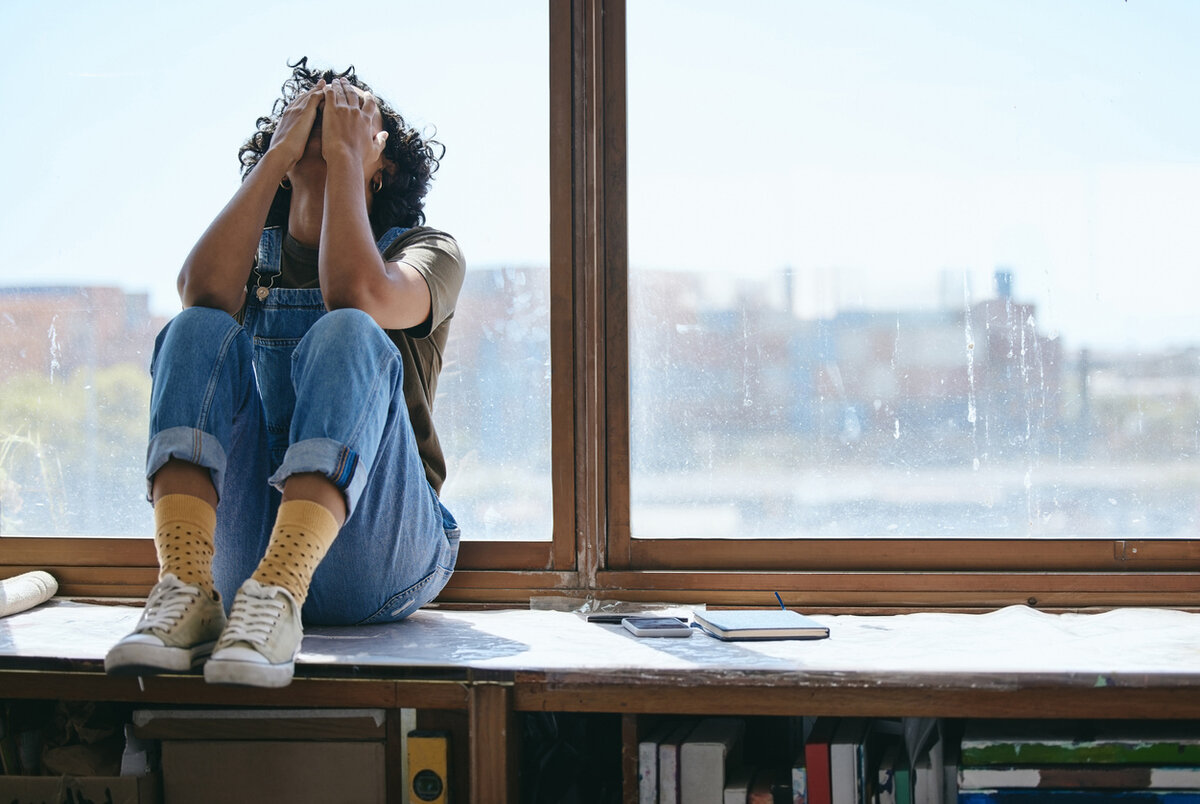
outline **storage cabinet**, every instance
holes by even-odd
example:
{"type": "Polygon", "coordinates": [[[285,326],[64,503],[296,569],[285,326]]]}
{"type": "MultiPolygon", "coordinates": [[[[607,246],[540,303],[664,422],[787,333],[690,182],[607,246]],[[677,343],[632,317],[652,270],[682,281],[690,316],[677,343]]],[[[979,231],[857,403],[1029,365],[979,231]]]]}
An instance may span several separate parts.
{"type": "MultiPolygon", "coordinates": [[[[451,732],[451,779],[458,800],[482,804],[520,800],[535,793],[536,757],[528,732],[553,713],[561,725],[578,716],[604,769],[596,778],[617,774],[623,800],[635,801],[636,745],[644,724],[661,715],[734,715],[750,718],[796,718],[804,716],[1165,720],[1200,719],[1200,671],[1195,662],[1195,645],[1200,644],[1200,616],[1175,611],[1123,610],[1094,615],[1051,615],[1019,607],[986,614],[830,618],[832,637],[819,643],[742,645],[695,637],[684,640],[640,640],[617,626],[596,626],[568,613],[518,610],[474,612],[422,611],[398,625],[346,631],[315,629],[307,635],[294,683],[279,690],[210,686],[197,674],[145,678],[108,678],[102,671],[103,652],[129,625],[137,610],[61,603],[6,618],[0,632],[0,699],[114,701],[139,706],[416,709],[418,727],[451,732]]],[[[385,745],[389,798],[401,801],[400,719],[389,717],[385,745]]],[[[602,781],[588,789],[604,795],[602,781]]]]}

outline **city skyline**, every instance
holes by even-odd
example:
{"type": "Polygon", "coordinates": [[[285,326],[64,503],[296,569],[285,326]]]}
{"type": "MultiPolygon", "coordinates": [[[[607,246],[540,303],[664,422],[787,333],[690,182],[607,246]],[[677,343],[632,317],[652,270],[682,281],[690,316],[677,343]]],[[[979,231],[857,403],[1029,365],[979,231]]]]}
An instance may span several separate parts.
{"type": "MultiPolygon", "coordinates": [[[[1183,489],[1195,482],[1195,437],[1200,405],[1200,346],[1177,354],[1110,356],[1066,351],[1037,328],[1038,311],[1006,276],[995,292],[969,306],[876,314],[847,310],[821,320],[801,320],[783,304],[782,281],[745,280],[736,303],[717,307],[696,291],[702,275],[638,271],[631,287],[630,437],[634,521],[639,533],[729,535],[748,523],[765,538],[810,526],[829,536],[968,534],[1097,535],[1112,530],[1177,536],[1192,522],[1183,489]]],[[[78,288],[57,293],[0,291],[0,333],[23,334],[0,367],[6,391],[0,399],[12,430],[63,471],[66,506],[57,521],[99,526],[74,508],[80,500],[104,499],[106,527],[126,528],[145,518],[139,462],[144,449],[148,351],[156,325],[140,295],[126,297],[107,288],[78,288]],[[108,461],[102,477],[121,481],[121,492],[84,481],[72,456],[82,447],[108,461]]],[[[475,539],[547,537],[549,524],[550,394],[547,271],[543,269],[473,271],[463,288],[464,311],[452,328],[435,410],[451,473],[444,493],[475,539]]],[[[37,495],[31,489],[16,498],[35,514],[37,495]]]]}

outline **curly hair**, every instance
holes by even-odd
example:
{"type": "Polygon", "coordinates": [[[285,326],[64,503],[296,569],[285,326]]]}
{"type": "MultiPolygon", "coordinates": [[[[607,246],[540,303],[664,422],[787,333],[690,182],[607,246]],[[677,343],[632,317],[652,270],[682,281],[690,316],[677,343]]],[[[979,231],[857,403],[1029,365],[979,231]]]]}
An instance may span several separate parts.
{"type": "MultiPolygon", "coordinates": [[[[407,124],[403,117],[383,99],[376,95],[375,99],[388,135],[383,154],[395,167],[394,172],[384,171],[383,186],[374,196],[370,216],[372,227],[377,237],[393,226],[411,227],[425,223],[423,206],[434,174],[446,149],[437,140],[427,139],[407,124]]],[[[271,114],[257,119],[257,131],[240,147],[238,155],[242,166],[242,181],[248,176],[268,149],[283,112],[294,99],[323,79],[328,83],[343,77],[361,91],[375,93],[355,74],[353,65],[343,72],[309,69],[307,56],[289,65],[293,74],[282,86],[282,96],[275,101],[271,114]]],[[[287,220],[292,189],[282,187],[276,192],[267,219],[267,225],[284,225],[287,220]]]]}

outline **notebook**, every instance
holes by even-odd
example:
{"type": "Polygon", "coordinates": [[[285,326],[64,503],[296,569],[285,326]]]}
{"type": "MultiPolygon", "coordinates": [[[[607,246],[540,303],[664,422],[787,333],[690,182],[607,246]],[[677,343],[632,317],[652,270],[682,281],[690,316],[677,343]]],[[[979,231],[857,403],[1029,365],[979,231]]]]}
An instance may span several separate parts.
{"type": "Polygon", "coordinates": [[[792,639],[821,639],[829,636],[829,628],[812,619],[791,610],[781,609],[746,609],[742,610],[712,610],[693,613],[694,623],[707,633],[719,639],[731,641],[739,640],[792,639]]]}

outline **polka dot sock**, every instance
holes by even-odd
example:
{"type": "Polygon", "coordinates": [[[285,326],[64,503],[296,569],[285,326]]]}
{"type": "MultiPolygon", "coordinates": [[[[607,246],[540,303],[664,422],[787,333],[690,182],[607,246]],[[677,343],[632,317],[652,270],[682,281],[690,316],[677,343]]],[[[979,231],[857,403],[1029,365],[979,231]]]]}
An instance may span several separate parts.
{"type": "Polygon", "coordinates": [[[252,577],[261,584],[282,586],[292,593],[298,604],[302,606],[307,596],[313,574],[337,535],[339,527],[334,515],[319,504],[304,500],[291,500],[281,503],[266,553],[252,577]]]}
{"type": "Polygon", "coordinates": [[[198,586],[213,595],[212,563],[214,552],[213,535],[216,523],[216,512],[206,501],[194,496],[182,494],[168,494],[159,498],[154,507],[155,525],[155,540],[160,568],[160,578],[167,573],[175,574],[183,584],[198,586]]]}

